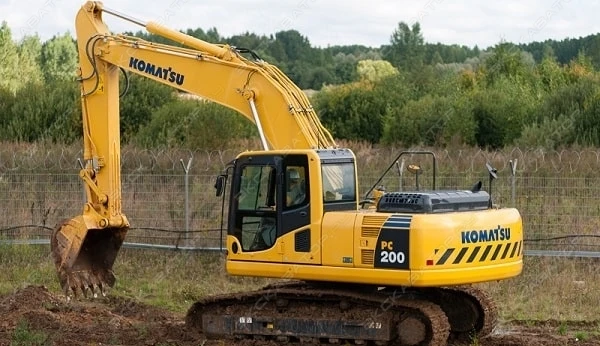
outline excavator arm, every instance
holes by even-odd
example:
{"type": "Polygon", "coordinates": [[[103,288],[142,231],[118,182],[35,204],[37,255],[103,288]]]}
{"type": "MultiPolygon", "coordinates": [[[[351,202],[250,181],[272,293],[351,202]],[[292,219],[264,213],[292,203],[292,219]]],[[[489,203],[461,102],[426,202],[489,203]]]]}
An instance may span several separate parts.
{"type": "Polygon", "coordinates": [[[90,291],[94,294],[115,283],[112,267],[130,224],[121,209],[119,92],[119,69],[127,70],[180,90],[218,103],[237,111],[257,126],[264,149],[316,149],[337,147],[331,134],[323,127],[305,94],[277,68],[259,59],[252,61],[241,55],[239,50],[231,46],[211,44],[152,22],[145,23],[115,11],[104,8],[102,2],[88,1],[79,11],[76,18],[76,30],[80,64],[78,73],[81,86],[84,156],[84,164],[80,172],[86,191],[86,200],[82,214],[58,225],[51,239],[51,246],[61,285],[67,295],[90,291]],[[133,37],[111,34],[102,18],[105,12],[145,27],[150,32],[172,40],[187,47],[158,44],[133,37]]]}

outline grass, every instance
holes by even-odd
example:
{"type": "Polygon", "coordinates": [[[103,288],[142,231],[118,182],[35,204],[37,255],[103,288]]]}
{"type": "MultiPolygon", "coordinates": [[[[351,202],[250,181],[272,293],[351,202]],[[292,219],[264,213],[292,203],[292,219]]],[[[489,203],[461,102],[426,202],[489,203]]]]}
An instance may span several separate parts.
{"type": "MultiPolygon", "coordinates": [[[[226,274],[223,255],[212,253],[182,252],[151,250],[122,249],[114,267],[118,282],[109,294],[129,298],[178,313],[185,313],[195,300],[212,295],[249,290],[261,287],[273,280],[247,277],[234,277],[226,274]]],[[[595,307],[600,306],[600,267],[595,260],[526,257],[524,271],[521,276],[507,280],[482,284],[496,302],[503,320],[519,320],[598,321],[600,317],[595,307]]],[[[45,285],[51,291],[57,294],[61,293],[56,277],[48,246],[20,246],[0,246],[0,262],[4,264],[0,275],[0,294],[8,294],[28,285],[45,285]]]]}
{"type": "Polygon", "coordinates": [[[557,331],[559,335],[566,335],[568,330],[568,327],[566,323],[561,323],[559,326],[557,331]]]}
{"type": "Polygon", "coordinates": [[[578,341],[584,341],[589,338],[589,333],[584,331],[580,331],[575,333],[575,339],[578,341]]]}
{"type": "Polygon", "coordinates": [[[45,345],[48,339],[48,335],[41,331],[31,330],[27,322],[21,319],[17,325],[12,335],[10,346],[32,346],[45,345]]]}
{"type": "Polygon", "coordinates": [[[501,313],[501,317],[506,320],[516,319],[521,320],[540,320],[577,321],[582,320],[595,321],[599,319],[600,315],[595,307],[600,306],[600,297],[597,293],[600,289],[600,267],[596,259],[549,258],[525,257],[524,270],[521,276],[496,283],[494,282],[482,284],[495,299],[501,313]]]}

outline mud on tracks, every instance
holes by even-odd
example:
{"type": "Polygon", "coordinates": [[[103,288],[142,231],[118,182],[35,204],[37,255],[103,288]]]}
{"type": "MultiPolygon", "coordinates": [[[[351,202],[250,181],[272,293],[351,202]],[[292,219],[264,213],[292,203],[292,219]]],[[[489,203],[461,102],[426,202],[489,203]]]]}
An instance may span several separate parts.
{"type": "MultiPolygon", "coordinates": [[[[29,286],[17,291],[13,294],[0,297],[0,346],[21,345],[72,345],[76,346],[101,345],[167,346],[176,345],[186,346],[197,345],[277,345],[273,342],[263,341],[258,343],[250,341],[234,342],[205,341],[202,335],[198,335],[186,329],[183,321],[184,316],[140,303],[130,299],[118,297],[107,297],[67,302],[62,295],[49,292],[45,287],[29,286]],[[18,343],[26,333],[37,333],[36,343],[18,343]]],[[[487,346],[556,346],[561,345],[600,346],[600,321],[570,323],[553,321],[535,322],[512,321],[497,328],[495,333],[484,339],[460,344],[451,342],[452,346],[472,345],[487,346]],[[585,335],[584,340],[577,340],[576,335],[585,335]]]]}

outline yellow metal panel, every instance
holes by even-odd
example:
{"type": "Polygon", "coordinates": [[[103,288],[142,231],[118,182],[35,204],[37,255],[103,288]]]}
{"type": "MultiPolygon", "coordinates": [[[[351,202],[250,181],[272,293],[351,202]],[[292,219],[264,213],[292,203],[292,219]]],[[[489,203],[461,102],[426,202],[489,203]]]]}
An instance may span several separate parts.
{"type": "Polygon", "coordinates": [[[323,250],[322,257],[323,261],[323,265],[338,267],[353,267],[359,259],[354,252],[354,234],[355,222],[357,214],[354,212],[328,212],[323,216],[322,231],[322,237],[321,246],[323,250]]]}
{"type": "Polygon", "coordinates": [[[394,271],[386,269],[359,268],[345,267],[321,266],[283,264],[256,262],[227,261],[226,267],[228,272],[232,275],[239,275],[246,276],[250,273],[255,276],[289,279],[325,281],[368,284],[379,285],[390,285],[405,286],[411,283],[409,271],[394,271]]]}
{"type": "Polygon", "coordinates": [[[416,215],[412,218],[410,238],[410,266],[414,273],[413,281],[428,281],[432,283],[453,284],[461,276],[461,269],[466,273],[470,270],[482,269],[483,278],[473,277],[476,281],[496,280],[517,275],[522,266],[523,246],[523,234],[521,218],[518,212],[514,209],[492,209],[490,210],[459,213],[416,215]]]}
{"type": "Polygon", "coordinates": [[[411,279],[410,286],[423,287],[439,286],[458,285],[467,284],[506,279],[519,275],[522,271],[523,264],[521,259],[513,262],[468,268],[460,268],[452,269],[448,268],[433,270],[411,271],[411,279]]]}
{"type": "Polygon", "coordinates": [[[254,276],[288,279],[326,281],[377,285],[427,287],[438,286],[457,285],[504,279],[516,276],[521,273],[522,261],[495,265],[493,266],[455,269],[447,269],[420,271],[404,271],[385,269],[361,268],[303,265],[278,264],[274,263],[256,262],[227,261],[227,270],[229,274],[234,275],[247,276],[249,272],[254,276]]]}

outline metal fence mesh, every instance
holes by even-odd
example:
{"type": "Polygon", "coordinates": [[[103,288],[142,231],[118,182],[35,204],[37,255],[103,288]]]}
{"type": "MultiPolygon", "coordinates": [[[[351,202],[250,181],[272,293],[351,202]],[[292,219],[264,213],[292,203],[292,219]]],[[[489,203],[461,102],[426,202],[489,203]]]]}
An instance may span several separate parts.
{"type": "MultiPolygon", "coordinates": [[[[436,179],[436,189],[468,189],[479,180],[483,181],[485,190],[489,190],[488,175],[484,163],[489,161],[498,168],[499,178],[493,182],[492,191],[494,203],[503,206],[513,206],[519,209],[523,217],[528,249],[548,251],[590,251],[600,255],[600,177],[595,173],[600,166],[600,153],[592,151],[544,153],[514,149],[508,152],[437,152],[439,169],[436,179]],[[511,174],[510,159],[520,162],[515,175],[511,174]]],[[[214,178],[236,154],[235,150],[217,152],[125,152],[123,157],[128,158],[122,168],[123,209],[132,226],[125,241],[132,243],[175,246],[216,248],[220,247],[221,200],[214,196],[214,178]],[[188,161],[192,156],[194,161],[189,172],[182,170],[181,161],[188,161]],[[188,210],[186,214],[186,193],[188,198],[188,210]],[[186,173],[189,184],[186,191],[186,173]]],[[[82,184],[78,176],[77,159],[79,151],[62,149],[50,154],[46,151],[34,155],[16,151],[0,150],[0,237],[12,238],[47,239],[50,231],[60,220],[80,215],[84,200],[82,184]]],[[[388,167],[393,149],[385,151],[368,148],[355,148],[359,169],[359,177],[362,195],[379,179],[379,173],[388,167]]],[[[417,183],[416,176],[395,170],[380,182],[389,191],[414,189],[417,183]]],[[[423,165],[423,173],[418,179],[419,188],[424,189],[432,188],[432,171],[427,158],[408,158],[423,165]]]]}

